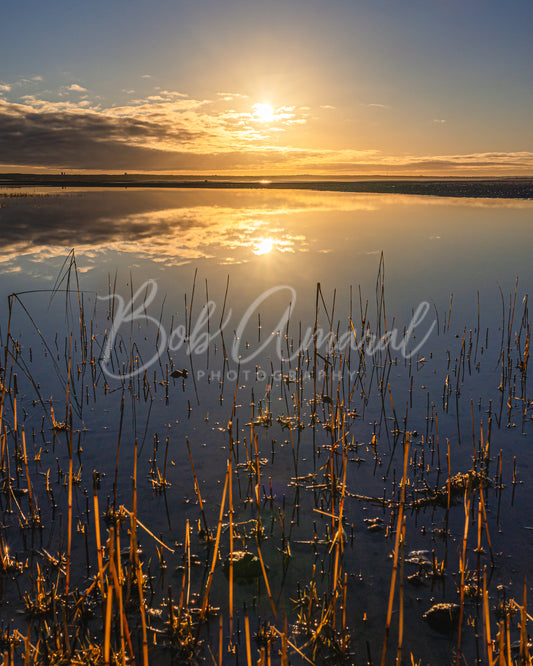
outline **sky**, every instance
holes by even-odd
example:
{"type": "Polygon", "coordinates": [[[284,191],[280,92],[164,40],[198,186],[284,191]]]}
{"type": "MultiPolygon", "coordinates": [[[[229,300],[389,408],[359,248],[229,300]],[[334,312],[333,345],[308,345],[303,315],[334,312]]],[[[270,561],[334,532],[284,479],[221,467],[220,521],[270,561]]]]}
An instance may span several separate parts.
{"type": "Polygon", "coordinates": [[[0,172],[144,172],[217,175],[433,175],[518,176],[533,175],[533,75],[532,0],[320,0],[105,0],[80,1],[4,0],[0,3],[0,172]]]}

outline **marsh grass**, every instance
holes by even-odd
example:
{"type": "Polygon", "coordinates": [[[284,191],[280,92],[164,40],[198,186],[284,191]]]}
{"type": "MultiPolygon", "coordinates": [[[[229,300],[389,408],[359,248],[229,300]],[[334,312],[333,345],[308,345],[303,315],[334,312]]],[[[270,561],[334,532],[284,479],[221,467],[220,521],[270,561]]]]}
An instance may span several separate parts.
{"type": "MultiPolygon", "coordinates": [[[[517,310],[517,287],[502,315],[501,345],[497,355],[500,383],[497,398],[489,403],[487,424],[476,422],[473,399],[470,404],[473,452],[468,465],[451,474],[466,459],[447,445],[446,474],[442,478],[439,427],[455,404],[460,443],[459,410],[466,381],[482,355],[478,324],[475,334],[462,330],[454,362],[449,353],[440,411],[428,396],[423,409],[412,414],[417,400],[416,375],[428,361],[423,357],[401,361],[388,348],[371,355],[339,344],[345,329],[359,342],[370,332],[387,333],[384,263],[381,259],[376,285],[376,319],[372,325],[368,305],[359,293],[359,320],[351,313],[346,323],[335,320],[336,294],[328,301],[319,283],[316,289],[313,344],[290,361],[279,360],[279,381],[275,381],[273,364],[262,398],[255,397],[260,386],[229,385],[224,372],[216,389],[222,414],[228,394],[232,403],[216,436],[224,452],[217,486],[208,488],[203,481],[191,432],[182,438],[188,454],[181,471],[194,498],[182,521],[184,538],[180,543],[145,511],[138,494],[150,490],[168,510],[167,497],[178,479],[171,463],[173,440],[166,435],[161,468],[158,432],[148,446],[151,408],[159,400],[171,406],[173,385],[185,392],[186,373],[175,375],[173,357],[134,378],[127,376],[158,343],[158,339],[137,344],[134,331],[116,341],[110,360],[121,379],[110,387],[98,363],[108,334],[100,331],[97,315],[88,315],[73,252],[67,259],[51,296],[56,300],[63,294],[70,327],[62,342],[46,339],[20,294],[10,296],[0,378],[1,472],[0,587],[12,617],[0,627],[0,647],[4,664],[177,664],[370,663],[422,663],[410,633],[416,625],[405,604],[412,596],[406,571],[413,559],[405,554],[417,540],[413,527],[426,515],[440,536],[429,557],[419,556],[418,584],[430,584],[433,598],[448,576],[455,577],[457,590],[446,594],[459,603],[458,621],[451,631],[457,665],[467,658],[501,666],[530,664],[526,582],[521,591],[521,604],[511,597],[495,600],[493,578],[499,556],[493,552],[490,532],[500,526],[500,503],[506,493],[503,448],[496,456],[491,445],[495,431],[521,417],[523,432],[532,414],[527,385],[530,333],[526,298],[521,316],[517,310]],[[380,550],[391,554],[388,589],[369,588],[379,601],[370,626],[366,611],[356,616],[353,609],[372,608],[357,598],[358,545],[367,539],[367,526],[383,527],[380,550]],[[91,406],[110,404],[115,454],[106,473],[87,467],[82,435],[91,428],[91,406]],[[13,337],[13,317],[22,315],[48,362],[56,409],[65,419],[58,421],[47,389],[27,341],[13,337]],[[325,353],[318,345],[318,329],[324,322],[332,342],[325,353]],[[379,520],[362,521],[360,509],[380,510],[379,520]],[[394,377],[401,362],[406,376],[405,390],[400,390],[394,377]],[[370,417],[370,436],[361,442],[358,431],[370,417]],[[254,567],[241,570],[236,556],[240,551],[254,567]],[[354,473],[361,467],[379,484],[354,473]],[[240,408],[251,395],[249,415],[240,408]],[[460,544],[458,559],[448,542],[460,544]],[[486,509],[497,509],[496,523],[486,509]],[[376,492],[359,492],[358,483],[376,492]]],[[[208,351],[207,362],[230,366],[223,334],[217,350],[208,351]]],[[[190,335],[197,277],[195,273],[191,296],[185,299],[186,329],[190,335]]],[[[196,384],[181,412],[189,419],[200,403],[196,384]]],[[[453,316],[453,294],[438,335],[447,336],[453,316]]],[[[520,481],[516,455],[512,456],[512,502],[520,481]]],[[[288,324],[283,334],[289,359],[296,345],[288,324]]],[[[107,322],[114,316],[110,300],[107,322]]]]}

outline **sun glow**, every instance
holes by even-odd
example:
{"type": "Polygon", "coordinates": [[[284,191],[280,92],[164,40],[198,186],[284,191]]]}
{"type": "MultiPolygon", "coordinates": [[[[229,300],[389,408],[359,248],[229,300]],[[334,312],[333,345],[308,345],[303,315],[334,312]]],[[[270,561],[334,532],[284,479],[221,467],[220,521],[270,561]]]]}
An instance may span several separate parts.
{"type": "Polygon", "coordinates": [[[265,103],[257,103],[252,106],[254,118],[261,122],[265,123],[269,123],[273,121],[274,117],[274,111],[273,107],[269,104],[265,103]]]}
{"type": "Polygon", "coordinates": [[[274,243],[272,239],[268,238],[257,240],[253,249],[254,254],[258,255],[258,256],[262,255],[267,254],[272,251],[274,247],[274,243]]]}

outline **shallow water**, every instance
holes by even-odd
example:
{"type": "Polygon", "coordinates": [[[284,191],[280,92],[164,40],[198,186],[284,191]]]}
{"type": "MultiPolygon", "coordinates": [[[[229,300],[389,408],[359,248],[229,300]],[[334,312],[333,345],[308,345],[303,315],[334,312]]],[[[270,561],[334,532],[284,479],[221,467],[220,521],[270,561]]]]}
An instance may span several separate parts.
{"type": "MultiPolygon", "coordinates": [[[[533,201],[477,200],[301,191],[126,190],[54,191],[29,197],[0,197],[0,287],[2,295],[14,294],[8,333],[21,345],[13,366],[19,385],[18,408],[32,451],[42,449],[41,461],[32,467],[36,494],[48,527],[40,539],[57,552],[66,498],[60,468],[67,469],[65,434],[51,430],[49,400],[52,395],[57,420],[64,420],[69,352],[72,358],[71,401],[81,475],[75,498],[75,521],[88,522],[93,470],[102,473],[101,504],[112,494],[122,394],[125,398],[116,501],[130,507],[134,440],[139,442],[139,518],[168,544],[179,544],[154,584],[156,601],[182,580],[174,569],[181,562],[186,519],[195,527],[200,516],[186,443],[188,437],[210,527],[216,525],[229,448],[228,425],[235,442],[235,521],[257,520],[253,494],[255,474],[243,463],[254,458],[252,422],[268,409],[273,421],[255,425],[261,469],[262,520],[266,535],[264,553],[278,610],[295,623],[293,600],[327,558],[330,520],[314,510],[331,510],[323,486],[324,466],[340,432],[328,426],[336,401],[347,416],[342,440],[350,443],[346,480],[344,569],[347,574],[347,612],[355,663],[380,656],[386,615],[395,537],[385,530],[396,518],[376,500],[398,496],[404,432],[412,432],[408,501],[422,498],[424,486],[443,487],[447,478],[446,453],[449,441],[452,474],[468,471],[491,422],[490,478],[495,479],[501,450],[504,488],[490,487],[486,494],[488,525],[496,564],[490,583],[490,602],[495,605],[497,584],[510,585],[508,594],[519,600],[524,574],[531,580],[529,503],[531,476],[531,402],[526,372],[521,369],[529,328],[526,295],[532,282],[533,201]],[[389,355],[364,336],[367,324],[378,342],[387,331],[396,333],[389,355]],[[45,472],[57,473],[56,511],[46,499],[45,472]],[[325,337],[332,330],[336,342],[333,351],[323,342],[315,356],[314,331],[325,337]],[[169,483],[164,493],[153,491],[154,464],[169,483]],[[291,558],[285,561],[279,553],[285,531],[290,533],[291,558]],[[74,272],[64,265],[69,250],[74,247],[80,298],[74,272]],[[365,518],[382,518],[384,530],[370,532],[365,518]],[[188,368],[188,378],[168,378],[172,369],[188,368]],[[366,352],[358,354],[349,318],[366,352]],[[85,333],[80,332],[79,301],[83,303],[85,333]],[[93,351],[84,357],[83,334],[93,351]],[[311,418],[318,397],[317,423],[311,418]]],[[[434,602],[457,601],[458,565],[465,515],[460,503],[448,511],[432,504],[407,512],[405,552],[424,549],[447,561],[447,577],[415,587],[406,583],[404,656],[412,653],[424,663],[448,663],[457,636],[439,636],[420,617],[434,602]]],[[[270,607],[263,585],[237,586],[235,608],[252,607],[262,619],[269,617],[270,607]]],[[[79,585],[88,573],[84,538],[73,537],[73,560],[79,585]]],[[[227,615],[227,583],[221,573],[215,577],[212,600],[227,615]]],[[[13,589],[5,588],[0,614],[8,620],[21,605],[13,589]]],[[[4,532],[22,557],[29,548],[11,524],[4,532]]],[[[469,663],[475,663],[476,645],[471,627],[462,638],[469,663]]],[[[476,524],[471,525],[468,568],[476,570],[476,524]]],[[[7,298],[2,298],[1,341],[6,344],[8,329],[7,298]]],[[[467,600],[464,626],[475,624],[479,609],[467,600]]],[[[154,542],[145,535],[142,546],[156,559],[154,542]]],[[[391,659],[396,647],[396,610],[391,633],[391,659]]],[[[486,542],[480,566],[491,566],[486,542]]],[[[319,583],[328,588],[327,565],[319,583]]],[[[405,563],[405,576],[415,572],[416,566],[405,563]]],[[[12,400],[3,417],[13,419],[12,400]]],[[[201,572],[193,590],[201,592],[201,572]]]]}

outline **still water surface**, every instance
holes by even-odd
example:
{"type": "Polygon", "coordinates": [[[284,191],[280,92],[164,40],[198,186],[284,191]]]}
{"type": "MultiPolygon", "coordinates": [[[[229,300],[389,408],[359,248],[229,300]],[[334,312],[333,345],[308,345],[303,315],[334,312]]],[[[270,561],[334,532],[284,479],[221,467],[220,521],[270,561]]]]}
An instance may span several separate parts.
{"type": "MultiPolygon", "coordinates": [[[[488,523],[496,562],[490,603],[496,603],[496,586],[504,582],[518,599],[524,575],[533,581],[531,498],[531,402],[526,373],[521,372],[529,329],[527,294],[533,282],[533,202],[298,191],[126,190],[52,191],[0,198],[0,275],[2,345],[8,338],[7,294],[20,294],[12,301],[10,335],[21,345],[17,371],[26,431],[32,433],[32,446],[44,452],[35,473],[41,474],[65,456],[64,443],[49,425],[49,398],[64,418],[70,331],[74,331],[72,397],[82,480],[76,500],[77,518],[86,520],[86,487],[92,492],[92,470],[102,474],[102,497],[112,495],[122,394],[125,399],[117,490],[119,502],[129,506],[135,438],[140,445],[139,519],[178,550],[155,594],[164,595],[168,584],[178,585],[177,566],[187,518],[195,526],[200,517],[186,444],[188,437],[209,520],[216,525],[228,451],[228,421],[237,445],[235,495],[237,521],[257,520],[253,496],[254,479],[245,462],[252,458],[253,420],[262,465],[262,517],[272,545],[265,550],[273,591],[279,611],[291,613],[298,583],[304,587],[317,560],[312,542],[315,533],[327,540],[328,521],[313,509],[328,509],[308,474],[320,477],[332,440],[328,422],[332,402],[342,403],[351,447],[347,477],[345,570],[348,574],[348,613],[356,662],[380,655],[391,571],[390,509],[369,500],[398,495],[404,432],[412,436],[411,502],[418,500],[425,486],[440,487],[446,482],[446,442],[450,444],[451,474],[469,471],[482,433],[485,445],[491,420],[490,478],[495,479],[500,451],[505,489],[487,491],[488,523]],[[84,371],[77,284],[95,367],[84,371]],[[280,510],[285,507],[292,557],[286,562],[280,555],[280,510]],[[367,326],[378,341],[388,330],[396,335],[391,353],[371,347],[367,326]],[[311,336],[317,331],[338,341],[330,356],[325,341],[316,357],[311,336]],[[154,491],[154,461],[168,483],[164,493],[154,491]],[[371,532],[365,519],[381,518],[385,529],[371,532]],[[366,353],[360,355],[353,337],[354,329],[359,343],[366,338],[366,353]],[[187,378],[168,378],[175,368],[188,370],[187,378]],[[74,248],[78,282],[67,257],[74,248]],[[318,425],[310,416],[320,403],[318,425]],[[515,457],[518,482],[512,484],[515,457]]],[[[457,571],[465,514],[460,504],[448,513],[432,505],[408,513],[405,550],[434,550],[438,561],[448,560],[448,576],[405,589],[405,649],[428,663],[448,663],[454,648],[454,637],[435,634],[420,616],[436,601],[457,601],[457,571]]],[[[236,605],[253,605],[264,619],[270,607],[263,588],[243,585],[237,590],[236,605]]],[[[84,544],[80,538],[73,545],[80,581],[88,573],[84,544]]],[[[49,547],[57,550],[58,516],[41,502],[52,527],[46,533],[49,547]]],[[[228,585],[220,574],[212,598],[224,610],[228,585]]],[[[16,595],[7,593],[0,614],[8,620],[17,606],[16,595]]],[[[469,632],[464,639],[467,656],[475,655],[475,639],[469,632]]],[[[469,600],[465,617],[477,618],[475,602],[469,600]]],[[[154,556],[153,543],[147,538],[145,549],[154,556]]],[[[406,576],[418,569],[406,563],[406,576]]],[[[481,565],[491,566],[486,551],[481,565]]],[[[470,568],[476,567],[472,544],[470,568]]],[[[24,548],[13,536],[14,548],[24,548]]]]}

